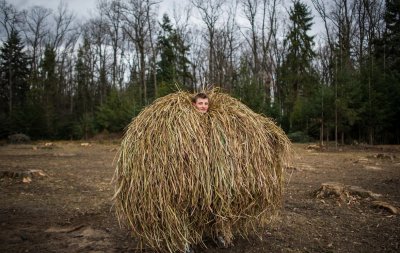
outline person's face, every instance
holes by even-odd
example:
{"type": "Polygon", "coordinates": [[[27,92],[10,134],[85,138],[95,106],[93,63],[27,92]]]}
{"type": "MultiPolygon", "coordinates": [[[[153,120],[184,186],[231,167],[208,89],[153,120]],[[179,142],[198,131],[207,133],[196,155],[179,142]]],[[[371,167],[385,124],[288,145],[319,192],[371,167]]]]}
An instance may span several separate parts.
{"type": "Polygon", "coordinates": [[[196,102],[194,103],[193,104],[199,112],[204,113],[208,112],[209,102],[208,98],[197,98],[196,102]]]}

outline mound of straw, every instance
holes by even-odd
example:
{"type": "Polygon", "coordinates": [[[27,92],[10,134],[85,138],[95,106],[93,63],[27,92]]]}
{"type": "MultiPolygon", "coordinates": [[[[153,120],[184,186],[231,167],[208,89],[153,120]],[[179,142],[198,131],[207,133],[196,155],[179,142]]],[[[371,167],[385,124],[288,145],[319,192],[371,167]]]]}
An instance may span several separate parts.
{"type": "Polygon", "coordinates": [[[246,236],[250,233],[257,233],[259,227],[268,223],[280,208],[282,191],[282,172],[287,163],[290,150],[290,143],[284,132],[269,119],[253,112],[239,101],[226,94],[213,90],[209,94],[211,105],[208,113],[202,114],[195,109],[190,101],[193,94],[181,91],[158,99],[139,114],[128,126],[120,147],[114,179],[116,189],[114,198],[116,211],[120,222],[125,223],[144,244],[155,250],[163,252],[182,252],[186,244],[201,244],[206,237],[222,236],[229,244],[235,235],[246,236]]]}

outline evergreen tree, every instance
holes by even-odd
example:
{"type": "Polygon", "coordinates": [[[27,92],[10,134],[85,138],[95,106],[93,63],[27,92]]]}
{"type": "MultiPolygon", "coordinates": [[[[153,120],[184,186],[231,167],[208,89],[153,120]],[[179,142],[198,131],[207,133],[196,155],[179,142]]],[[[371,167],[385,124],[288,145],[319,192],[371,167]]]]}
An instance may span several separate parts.
{"type": "Polygon", "coordinates": [[[335,110],[335,121],[337,137],[337,141],[344,145],[346,139],[351,142],[351,130],[360,119],[360,115],[365,111],[365,107],[362,96],[362,83],[353,67],[346,50],[340,50],[341,45],[339,41],[334,54],[334,59],[335,63],[333,68],[334,78],[334,82],[331,87],[335,96],[335,100],[334,104],[335,110]]]}
{"type": "Polygon", "coordinates": [[[52,138],[56,137],[57,133],[57,128],[56,126],[58,114],[57,112],[59,99],[58,94],[58,80],[56,74],[56,53],[53,47],[49,45],[46,45],[43,58],[40,67],[40,77],[42,92],[42,102],[45,114],[44,116],[47,136],[52,138]]]}
{"type": "Polygon", "coordinates": [[[386,8],[384,17],[386,28],[384,35],[385,47],[385,63],[387,68],[391,71],[396,72],[395,74],[400,75],[400,70],[399,66],[400,62],[400,46],[399,48],[400,42],[400,1],[396,0],[386,0],[386,8]]]}
{"type": "Polygon", "coordinates": [[[239,99],[248,106],[254,111],[258,113],[264,113],[269,112],[269,107],[268,109],[265,102],[264,104],[263,96],[264,92],[262,87],[258,84],[257,79],[252,73],[249,58],[251,57],[247,56],[248,57],[242,57],[240,61],[240,67],[238,73],[236,82],[233,85],[233,95],[239,99]]]}
{"type": "Polygon", "coordinates": [[[124,94],[120,94],[114,87],[110,92],[106,100],[102,105],[97,108],[95,120],[98,130],[102,131],[115,132],[121,132],[129,123],[132,119],[132,117],[138,115],[139,111],[134,100],[131,99],[129,92],[124,94]]]}
{"type": "Polygon", "coordinates": [[[374,50],[374,60],[373,69],[374,73],[370,75],[374,78],[371,83],[373,87],[371,95],[374,99],[373,107],[369,115],[364,116],[364,118],[370,119],[374,122],[375,143],[385,143],[400,144],[400,138],[400,70],[399,66],[400,62],[400,1],[396,0],[386,0],[384,17],[385,25],[385,31],[382,38],[375,39],[374,50]]]}
{"type": "Polygon", "coordinates": [[[176,57],[174,53],[172,42],[170,40],[171,35],[173,31],[173,28],[171,24],[168,16],[164,13],[161,26],[162,30],[158,37],[158,46],[160,49],[160,60],[157,65],[158,65],[158,79],[162,82],[173,82],[176,76],[176,69],[175,67],[176,57]]]}
{"type": "Polygon", "coordinates": [[[13,132],[23,132],[28,134],[23,127],[18,127],[25,124],[18,124],[17,119],[19,115],[23,110],[26,105],[26,98],[29,91],[28,79],[29,77],[29,65],[28,58],[24,51],[24,46],[16,30],[12,30],[9,37],[0,49],[0,127],[0,138],[2,138],[13,132]]]}
{"type": "Polygon", "coordinates": [[[75,75],[76,89],[74,99],[74,111],[78,117],[83,114],[92,113],[93,115],[94,109],[94,102],[93,104],[94,93],[91,88],[91,80],[93,79],[92,74],[90,70],[91,65],[90,58],[90,45],[88,39],[84,38],[83,44],[79,47],[78,51],[77,60],[75,67],[75,75]]]}
{"type": "Polygon", "coordinates": [[[91,67],[90,44],[88,38],[85,36],[83,39],[83,44],[79,47],[77,57],[75,68],[75,90],[73,98],[73,110],[74,114],[73,121],[73,126],[72,130],[71,135],[77,138],[81,138],[82,137],[87,138],[94,133],[94,117],[95,105],[94,101],[95,97],[92,82],[93,78],[93,74],[91,71],[91,67]]]}
{"type": "Polygon", "coordinates": [[[1,46],[0,51],[0,100],[1,112],[11,116],[14,109],[24,104],[27,92],[29,91],[28,78],[29,71],[28,62],[28,58],[23,50],[24,46],[16,30],[13,30],[5,43],[1,46]]]}
{"type": "Polygon", "coordinates": [[[384,35],[385,44],[388,49],[385,55],[385,60],[384,71],[389,71],[388,77],[384,76],[384,80],[387,85],[385,97],[387,101],[390,101],[390,117],[387,123],[389,123],[388,127],[384,128],[383,131],[386,135],[383,142],[387,142],[399,144],[400,142],[400,69],[400,5],[400,0],[386,0],[386,7],[384,19],[386,26],[386,31],[384,35]]]}
{"type": "Polygon", "coordinates": [[[162,96],[173,91],[176,83],[183,86],[185,88],[189,87],[192,78],[188,67],[189,61],[187,58],[187,54],[189,50],[189,46],[186,46],[182,38],[173,27],[167,14],[164,14],[161,25],[162,30],[158,37],[158,47],[160,50],[160,59],[157,64],[157,78],[160,83],[160,87],[158,96],[162,96]]]}
{"type": "Polygon", "coordinates": [[[287,53],[280,68],[278,70],[278,91],[277,102],[282,106],[283,116],[283,121],[289,121],[289,130],[292,131],[303,129],[307,127],[307,119],[309,112],[307,103],[311,102],[308,99],[312,97],[315,92],[316,83],[315,72],[313,68],[312,62],[315,56],[312,48],[314,44],[314,37],[307,34],[311,31],[312,21],[311,12],[305,4],[299,1],[295,1],[289,12],[289,16],[291,23],[289,27],[289,31],[284,41],[284,45],[287,49],[287,53]]]}

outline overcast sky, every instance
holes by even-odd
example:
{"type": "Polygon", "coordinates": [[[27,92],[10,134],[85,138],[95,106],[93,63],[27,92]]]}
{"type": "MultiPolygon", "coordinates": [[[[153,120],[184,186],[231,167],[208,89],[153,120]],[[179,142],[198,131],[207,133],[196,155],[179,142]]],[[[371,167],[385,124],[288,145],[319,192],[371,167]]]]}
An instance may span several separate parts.
{"type": "MultiPolygon", "coordinates": [[[[31,7],[36,5],[51,9],[55,11],[59,5],[61,1],[67,4],[68,8],[76,15],[78,19],[84,19],[95,15],[97,11],[96,8],[97,0],[8,0],[8,2],[13,4],[18,10],[28,9],[31,7]]],[[[160,14],[167,12],[171,17],[174,3],[179,6],[181,3],[189,0],[161,0],[160,9],[160,14]]],[[[320,19],[313,8],[310,0],[304,0],[312,10],[314,18],[314,23],[312,31],[313,34],[317,33],[322,31],[322,25],[320,19]]]]}
{"type": "MultiPolygon", "coordinates": [[[[96,5],[99,0],[61,0],[67,4],[68,8],[76,14],[78,18],[90,17],[92,15],[96,12],[96,5]]],[[[26,9],[36,5],[51,9],[56,10],[60,3],[60,0],[7,0],[11,3],[19,10],[26,9]]],[[[160,6],[160,11],[166,12],[164,10],[172,9],[172,5],[177,0],[163,0],[160,6]]],[[[179,1],[185,1],[181,0],[179,1]]]]}
{"type": "MultiPolygon", "coordinates": [[[[90,16],[88,14],[95,8],[97,0],[64,0],[63,2],[67,5],[69,9],[73,11],[78,17],[87,16],[85,15],[90,16]]],[[[20,10],[24,9],[28,9],[33,6],[37,5],[40,6],[54,10],[56,10],[60,3],[60,1],[56,0],[12,0],[14,1],[10,1],[16,8],[20,10]]]]}

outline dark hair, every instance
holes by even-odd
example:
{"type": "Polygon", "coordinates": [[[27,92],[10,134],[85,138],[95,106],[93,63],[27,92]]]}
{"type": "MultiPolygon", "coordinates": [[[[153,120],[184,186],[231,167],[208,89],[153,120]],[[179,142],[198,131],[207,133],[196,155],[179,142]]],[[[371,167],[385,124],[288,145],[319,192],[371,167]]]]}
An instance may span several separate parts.
{"type": "Polygon", "coordinates": [[[196,103],[197,99],[201,98],[204,99],[208,99],[208,98],[207,94],[201,92],[201,93],[196,94],[192,99],[192,102],[195,103],[196,103]]]}

